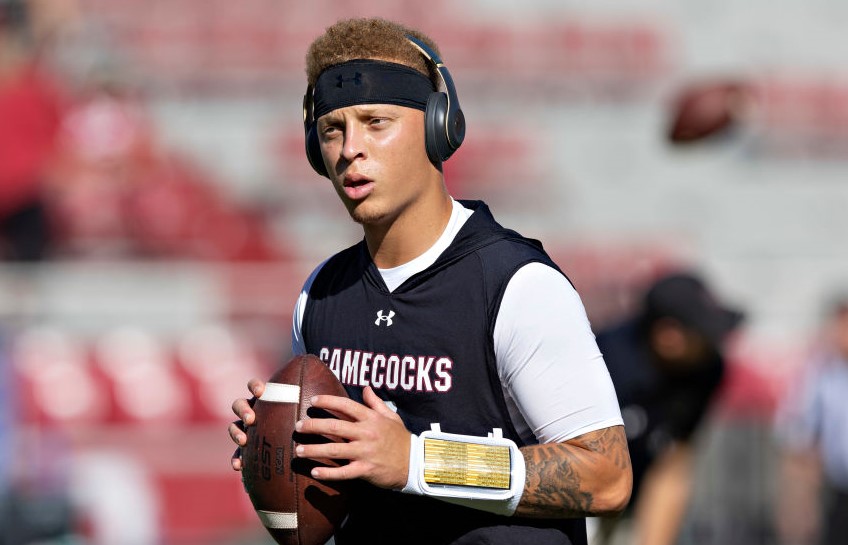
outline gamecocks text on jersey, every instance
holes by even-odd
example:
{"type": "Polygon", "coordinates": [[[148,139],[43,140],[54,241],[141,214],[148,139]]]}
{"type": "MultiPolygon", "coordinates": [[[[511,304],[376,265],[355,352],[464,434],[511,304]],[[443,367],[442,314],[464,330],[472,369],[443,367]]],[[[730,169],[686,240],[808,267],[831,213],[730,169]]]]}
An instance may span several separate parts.
{"type": "Polygon", "coordinates": [[[406,391],[435,392],[445,393],[452,388],[452,377],[451,370],[454,362],[448,357],[402,355],[367,352],[359,350],[322,347],[319,356],[344,385],[364,387],[369,385],[375,389],[395,390],[401,388],[406,391]]]}

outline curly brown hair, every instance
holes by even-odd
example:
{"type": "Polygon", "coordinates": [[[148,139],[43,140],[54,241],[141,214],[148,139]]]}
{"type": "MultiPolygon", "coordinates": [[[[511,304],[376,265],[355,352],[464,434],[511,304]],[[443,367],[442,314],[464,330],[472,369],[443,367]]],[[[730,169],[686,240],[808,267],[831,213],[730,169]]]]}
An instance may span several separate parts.
{"type": "Polygon", "coordinates": [[[306,54],[306,72],[308,84],[314,85],[319,75],[328,67],[356,59],[371,59],[389,61],[409,66],[428,76],[438,90],[440,79],[436,69],[405,37],[411,35],[422,41],[439,54],[438,48],[431,38],[419,31],[381,18],[353,18],[339,21],[326,29],[324,33],[312,42],[306,54]]]}

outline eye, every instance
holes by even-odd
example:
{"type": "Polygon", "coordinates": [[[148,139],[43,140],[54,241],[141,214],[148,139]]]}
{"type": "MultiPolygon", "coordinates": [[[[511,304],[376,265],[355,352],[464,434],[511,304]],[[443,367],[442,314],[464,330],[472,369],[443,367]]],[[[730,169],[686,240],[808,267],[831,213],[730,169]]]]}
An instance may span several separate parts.
{"type": "Polygon", "coordinates": [[[328,125],[324,127],[320,130],[321,136],[325,139],[329,139],[334,137],[341,133],[339,127],[335,125],[328,125]]]}
{"type": "Polygon", "coordinates": [[[374,117],[369,120],[369,124],[372,126],[379,126],[384,125],[389,121],[388,118],[382,117],[374,117]]]}

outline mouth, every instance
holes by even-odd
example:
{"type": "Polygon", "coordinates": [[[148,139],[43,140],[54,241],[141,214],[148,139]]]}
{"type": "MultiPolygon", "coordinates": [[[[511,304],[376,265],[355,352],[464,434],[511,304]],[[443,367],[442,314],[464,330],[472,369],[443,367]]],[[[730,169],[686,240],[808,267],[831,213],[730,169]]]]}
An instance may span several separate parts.
{"type": "Polygon", "coordinates": [[[361,199],[368,195],[373,188],[374,182],[370,178],[357,174],[348,174],[343,179],[343,188],[346,195],[350,198],[356,200],[361,199]]]}
{"type": "Polygon", "coordinates": [[[371,183],[371,180],[368,178],[359,174],[347,174],[343,180],[343,186],[347,188],[348,187],[359,187],[371,183]]]}

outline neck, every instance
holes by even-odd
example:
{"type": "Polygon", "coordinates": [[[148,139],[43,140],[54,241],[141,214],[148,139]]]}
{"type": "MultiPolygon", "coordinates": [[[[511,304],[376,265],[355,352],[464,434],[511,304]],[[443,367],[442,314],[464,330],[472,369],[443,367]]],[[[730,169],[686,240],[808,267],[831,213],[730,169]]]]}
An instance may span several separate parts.
{"type": "Polygon", "coordinates": [[[442,183],[439,190],[422,197],[415,204],[410,206],[394,219],[384,224],[370,224],[364,226],[365,240],[373,260],[378,268],[391,268],[405,264],[426,252],[439,238],[446,228],[452,214],[452,201],[442,183]]]}

